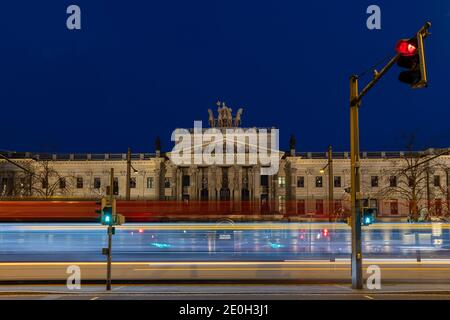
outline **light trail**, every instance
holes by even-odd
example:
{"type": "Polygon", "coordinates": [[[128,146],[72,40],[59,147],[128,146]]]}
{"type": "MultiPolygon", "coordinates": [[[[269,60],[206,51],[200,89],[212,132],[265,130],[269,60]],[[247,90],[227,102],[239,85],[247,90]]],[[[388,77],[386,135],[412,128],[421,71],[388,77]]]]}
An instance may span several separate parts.
{"type": "MultiPolygon", "coordinates": [[[[266,265],[270,266],[277,265],[346,265],[350,265],[350,260],[344,259],[337,259],[336,261],[332,262],[328,260],[315,260],[295,261],[273,262],[244,262],[240,261],[220,262],[191,261],[177,262],[113,262],[112,265],[123,266],[184,266],[188,265],[217,266],[229,265],[230,266],[253,265],[266,265]]],[[[368,265],[376,263],[382,265],[450,265],[450,259],[425,259],[420,262],[410,259],[364,259],[363,263],[368,265]]],[[[71,265],[90,266],[105,266],[107,262],[0,262],[0,267],[40,266],[67,266],[71,265]]]]}
{"type": "MultiPolygon", "coordinates": [[[[232,231],[259,230],[319,230],[329,228],[335,230],[350,230],[349,225],[342,223],[332,224],[328,223],[318,224],[296,223],[290,223],[264,224],[266,223],[250,224],[218,225],[214,224],[183,224],[132,224],[115,227],[118,230],[131,231],[135,231],[139,229],[150,231],[185,231],[205,231],[228,230],[232,231]]],[[[54,231],[99,230],[105,230],[105,226],[89,224],[55,225],[50,224],[46,225],[24,224],[0,224],[0,232],[5,231],[24,230],[37,231],[50,230],[54,231]]],[[[437,226],[443,230],[450,230],[450,224],[433,223],[425,224],[390,223],[382,223],[372,225],[368,227],[363,227],[363,230],[389,230],[393,229],[402,230],[427,230],[432,229],[437,226]]]]}

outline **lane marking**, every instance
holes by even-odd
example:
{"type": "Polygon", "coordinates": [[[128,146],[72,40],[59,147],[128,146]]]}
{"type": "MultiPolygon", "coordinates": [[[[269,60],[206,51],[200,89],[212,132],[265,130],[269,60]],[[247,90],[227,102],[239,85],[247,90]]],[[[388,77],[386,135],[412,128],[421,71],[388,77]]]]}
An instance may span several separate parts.
{"type": "Polygon", "coordinates": [[[371,300],[375,300],[376,299],[370,296],[366,295],[364,297],[371,300]]]}
{"type": "Polygon", "coordinates": [[[91,301],[99,299],[98,295],[97,297],[94,297],[90,299],[91,301]]]}
{"type": "MultiPolygon", "coordinates": [[[[112,264],[116,266],[174,266],[207,265],[237,265],[235,266],[244,265],[326,265],[330,267],[337,266],[345,266],[350,265],[350,260],[344,260],[332,262],[328,260],[320,261],[313,261],[308,260],[304,261],[283,261],[263,262],[253,261],[249,262],[243,261],[205,262],[205,261],[165,262],[113,262],[112,264]]],[[[20,267],[43,266],[49,266],[62,267],[75,264],[82,266],[92,267],[99,266],[105,266],[107,262],[0,262],[0,267],[20,267]]],[[[374,263],[382,265],[409,265],[413,266],[442,265],[450,265],[450,260],[433,260],[418,262],[415,260],[387,260],[365,259],[363,263],[369,265],[374,263]]]]}
{"type": "MultiPolygon", "coordinates": [[[[314,270],[321,271],[325,270],[328,271],[333,271],[329,268],[286,268],[280,267],[282,268],[194,268],[196,269],[188,268],[177,268],[173,269],[161,268],[134,269],[134,271],[316,271],[314,270]]],[[[333,268],[334,271],[348,271],[350,268],[333,268]]]]}
{"type": "Polygon", "coordinates": [[[127,286],[121,286],[113,288],[113,291],[118,290],[119,290],[126,287],[127,286]]]}
{"type": "MultiPolygon", "coordinates": [[[[162,268],[154,268],[134,269],[134,271],[323,271],[347,271],[351,268],[347,267],[343,268],[334,268],[330,270],[330,268],[290,268],[280,267],[278,268],[194,268],[196,269],[188,268],[176,268],[172,269],[162,268]]],[[[388,271],[450,271],[450,268],[405,268],[399,267],[397,268],[393,267],[391,268],[384,268],[381,270],[388,271]]]]}

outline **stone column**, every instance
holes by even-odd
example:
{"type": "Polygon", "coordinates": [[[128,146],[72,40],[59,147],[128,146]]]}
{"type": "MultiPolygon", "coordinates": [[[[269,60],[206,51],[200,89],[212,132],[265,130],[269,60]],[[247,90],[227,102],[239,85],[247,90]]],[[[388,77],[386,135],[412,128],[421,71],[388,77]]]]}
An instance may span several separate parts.
{"type": "Polygon", "coordinates": [[[249,199],[252,201],[255,199],[254,181],[254,177],[255,171],[253,167],[250,167],[248,171],[248,184],[250,195],[249,199]]]}
{"type": "Polygon", "coordinates": [[[198,187],[197,178],[197,169],[194,165],[189,168],[190,182],[189,195],[191,200],[197,200],[198,190],[197,185],[198,187]]]}
{"type": "Polygon", "coordinates": [[[176,177],[177,189],[176,200],[181,200],[182,194],[183,194],[182,177],[183,173],[181,168],[177,167],[176,170],[176,177]]]}
{"type": "Polygon", "coordinates": [[[260,175],[261,177],[261,170],[259,166],[255,166],[253,170],[254,192],[254,199],[256,200],[260,200],[261,198],[261,183],[260,185],[261,180],[260,175]]]}
{"type": "Polygon", "coordinates": [[[237,166],[237,180],[236,178],[237,184],[237,199],[238,201],[242,200],[243,181],[243,169],[240,165],[238,168],[237,166]]]}
{"type": "Polygon", "coordinates": [[[207,168],[208,187],[208,200],[210,201],[214,201],[215,199],[215,167],[213,166],[211,166],[207,168]]]}
{"type": "Polygon", "coordinates": [[[215,174],[216,180],[215,186],[216,190],[216,200],[220,200],[220,191],[222,187],[222,168],[220,167],[216,167],[216,176],[215,174]]]}
{"type": "Polygon", "coordinates": [[[229,184],[228,186],[230,190],[230,200],[233,201],[235,200],[235,180],[236,172],[235,167],[230,167],[228,170],[228,180],[229,184]]]}
{"type": "MultiPolygon", "coordinates": [[[[156,200],[160,200],[161,199],[160,180],[161,179],[160,175],[160,171],[159,169],[155,169],[153,172],[153,180],[155,193],[153,197],[155,201],[156,200]]],[[[147,181],[143,182],[146,183],[146,182],[147,181]]]]}

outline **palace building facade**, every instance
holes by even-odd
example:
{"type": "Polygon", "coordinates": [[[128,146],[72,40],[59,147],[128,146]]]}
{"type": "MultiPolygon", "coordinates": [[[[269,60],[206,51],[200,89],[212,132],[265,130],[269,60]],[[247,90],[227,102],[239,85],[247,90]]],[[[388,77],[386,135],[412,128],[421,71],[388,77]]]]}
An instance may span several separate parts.
{"type": "MultiPolygon", "coordinates": [[[[350,152],[316,152],[295,152],[295,138],[291,136],[290,151],[280,152],[273,138],[276,128],[241,128],[242,108],[233,119],[231,109],[219,103],[218,118],[209,109],[209,128],[198,128],[183,130],[184,134],[197,132],[203,134],[197,146],[194,141],[190,150],[208,151],[211,157],[226,156],[227,145],[223,144],[223,155],[218,152],[217,142],[213,147],[204,140],[218,142],[217,137],[230,141],[226,136],[226,132],[232,132],[233,162],[222,161],[196,161],[195,154],[181,154],[185,161],[181,164],[179,156],[175,162],[174,150],[163,153],[158,140],[154,153],[95,154],[54,154],[4,153],[0,161],[0,198],[52,197],[93,199],[103,196],[108,192],[111,168],[114,169],[114,193],[118,199],[145,200],[202,201],[246,201],[275,203],[278,211],[304,215],[340,211],[344,211],[349,202],[350,172],[350,152]],[[266,144],[262,147],[276,164],[276,174],[267,174],[268,163],[258,158],[256,162],[251,160],[251,151],[258,150],[261,134],[266,134],[266,144]],[[328,178],[332,165],[332,179],[328,178]],[[331,189],[333,202],[329,202],[331,189]],[[241,162],[235,161],[242,154],[241,162]],[[127,188],[127,177],[129,177],[129,188],[127,188]]],[[[407,216],[411,209],[411,200],[437,214],[448,212],[450,156],[444,155],[430,162],[423,168],[417,166],[415,182],[404,171],[417,159],[426,159],[439,151],[430,150],[426,153],[398,152],[362,152],[361,157],[361,197],[367,200],[369,206],[378,208],[378,216],[391,217],[407,216]]]]}

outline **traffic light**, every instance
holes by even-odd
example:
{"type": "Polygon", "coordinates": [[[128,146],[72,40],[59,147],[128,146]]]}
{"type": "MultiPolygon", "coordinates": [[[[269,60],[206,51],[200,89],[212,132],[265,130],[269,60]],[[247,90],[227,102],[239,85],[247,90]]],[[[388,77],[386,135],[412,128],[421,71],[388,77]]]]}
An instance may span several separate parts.
{"type": "Polygon", "coordinates": [[[400,67],[408,70],[400,73],[399,77],[399,81],[408,84],[414,89],[427,87],[428,82],[424,44],[424,38],[428,35],[427,31],[431,24],[427,23],[423,29],[413,38],[400,40],[396,46],[396,51],[400,56],[396,63],[400,67]]]}
{"type": "Polygon", "coordinates": [[[100,218],[102,214],[102,208],[104,207],[103,203],[103,199],[100,200],[102,201],[96,201],[95,206],[95,212],[98,216],[100,218]]]}
{"type": "Polygon", "coordinates": [[[363,210],[362,225],[367,226],[368,226],[374,223],[376,214],[376,209],[372,208],[364,208],[363,210]]]}
{"type": "Polygon", "coordinates": [[[107,225],[112,226],[114,223],[113,210],[112,206],[107,206],[103,208],[101,220],[102,225],[107,225]]]}
{"type": "Polygon", "coordinates": [[[96,210],[96,213],[99,214],[101,223],[102,225],[106,225],[111,226],[115,224],[116,206],[116,202],[114,198],[111,203],[109,198],[105,197],[101,199],[101,201],[96,203],[96,206],[100,205],[100,210],[97,206],[96,210]]]}

